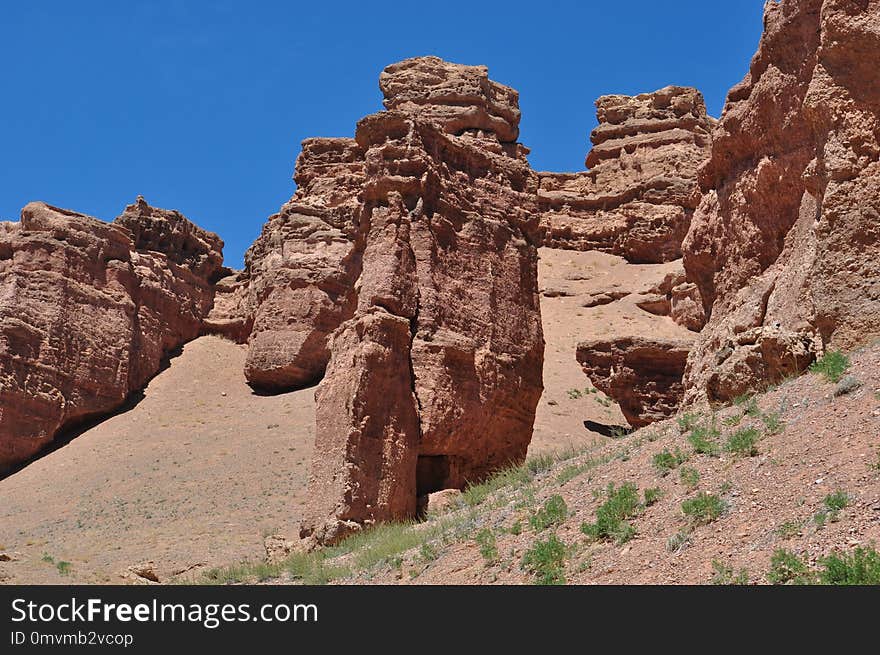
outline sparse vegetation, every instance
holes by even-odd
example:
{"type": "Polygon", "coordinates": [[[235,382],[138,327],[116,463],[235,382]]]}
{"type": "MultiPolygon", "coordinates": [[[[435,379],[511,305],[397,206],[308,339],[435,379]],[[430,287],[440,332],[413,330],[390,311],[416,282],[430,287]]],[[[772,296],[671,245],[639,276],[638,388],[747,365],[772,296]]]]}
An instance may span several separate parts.
{"type": "Polygon", "coordinates": [[[656,488],[649,488],[644,490],[644,505],[647,507],[655,504],[661,499],[662,493],[659,488],[655,487],[656,488]]]}
{"type": "Polygon", "coordinates": [[[819,580],[822,584],[835,585],[880,585],[880,554],[873,547],[869,548],[857,547],[851,554],[834,554],[822,559],[820,563],[824,568],[819,574],[819,580]]]}
{"type": "Polygon", "coordinates": [[[763,414],[761,418],[764,424],[767,435],[775,435],[781,433],[786,426],[777,412],[763,414]]]}
{"type": "Polygon", "coordinates": [[[691,489],[695,488],[699,484],[700,478],[700,474],[697,469],[689,467],[680,467],[679,473],[680,481],[686,488],[691,489]]]}
{"type": "Polygon", "coordinates": [[[665,476],[675,469],[687,460],[687,457],[681,453],[677,448],[674,454],[665,448],[663,451],[654,455],[652,462],[655,469],[661,476],[665,476]]]}
{"type": "Polygon", "coordinates": [[[803,521],[791,520],[783,523],[776,529],[776,533],[780,538],[787,539],[793,538],[799,535],[804,525],[803,521]]]}
{"type": "Polygon", "coordinates": [[[560,486],[577,477],[590,468],[588,464],[579,465],[573,464],[569,464],[562,469],[557,476],[557,482],[560,486]]]}
{"type": "Polygon", "coordinates": [[[828,495],[823,499],[823,503],[828,512],[836,512],[845,509],[850,503],[850,498],[846,493],[840,490],[838,490],[833,493],[828,495]]]}
{"type": "Polygon", "coordinates": [[[742,456],[754,456],[758,454],[757,443],[760,437],[759,431],[754,428],[750,427],[740,429],[730,435],[724,447],[725,451],[742,456]]]}
{"type": "Polygon", "coordinates": [[[689,431],[698,425],[701,419],[701,415],[689,412],[684,412],[677,420],[681,432],[684,433],[689,431]]]}
{"type": "Polygon", "coordinates": [[[555,534],[551,534],[546,540],[537,540],[523,556],[521,567],[533,575],[535,584],[544,585],[558,585],[565,584],[564,563],[567,552],[567,547],[555,534]]]}
{"type": "Polygon", "coordinates": [[[484,528],[478,532],[475,539],[479,547],[480,552],[487,564],[490,564],[496,561],[498,557],[498,552],[495,535],[492,530],[488,528],[484,528]]]}
{"type": "Polygon", "coordinates": [[[540,509],[530,517],[529,522],[532,529],[536,532],[541,532],[551,527],[559,525],[567,518],[568,513],[568,509],[563,497],[559,495],[555,495],[550,497],[540,509]]]}
{"type": "Polygon", "coordinates": [[[820,358],[810,365],[809,370],[824,377],[827,381],[835,383],[839,382],[850,365],[849,358],[842,351],[829,350],[820,358]]]}
{"type": "Polygon", "coordinates": [[[55,563],[55,565],[59,573],[63,576],[69,575],[72,569],[72,565],[70,562],[61,560],[55,563]]]}
{"type": "Polygon", "coordinates": [[[592,539],[599,540],[613,540],[619,544],[629,541],[635,534],[635,528],[625,521],[639,512],[639,499],[637,487],[631,483],[626,483],[615,489],[614,484],[610,482],[606,493],[607,499],[596,511],[596,523],[583,523],[581,527],[582,532],[592,539]]]}
{"type": "Polygon", "coordinates": [[[743,568],[737,572],[731,567],[718,560],[712,559],[712,566],[715,573],[710,582],[714,585],[722,585],[726,586],[737,585],[749,585],[749,575],[747,569],[743,568]]]}
{"type": "Polygon", "coordinates": [[[695,497],[684,501],[681,506],[683,513],[690,518],[692,522],[698,525],[702,525],[710,523],[716,520],[721,516],[725,509],[725,504],[717,495],[701,492],[695,497]]]}
{"type": "Polygon", "coordinates": [[[771,558],[771,568],[767,575],[767,581],[774,585],[795,584],[810,584],[813,578],[805,562],[793,552],[783,549],[778,549],[773,554],[771,558]]]}
{"type": "Polygon", "coordinates": [[[720,433],[713,421],[713,424],[702,424],[694,426],[691,430],[688,436],[688,440],[693,448],[695,453],[709,455],[713,456],[718,454],[719,450],[717,442],[720,433]]]}

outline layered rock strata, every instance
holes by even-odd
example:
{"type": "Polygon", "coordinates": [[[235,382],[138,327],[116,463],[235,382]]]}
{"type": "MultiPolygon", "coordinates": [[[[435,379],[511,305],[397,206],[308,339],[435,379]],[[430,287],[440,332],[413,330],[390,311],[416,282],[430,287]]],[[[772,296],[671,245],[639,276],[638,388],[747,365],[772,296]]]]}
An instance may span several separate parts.
{"type": "Polygon", "coordinates": [[[132,391],[142,388],[172,351],[199,333],[201,322],[212,306],[212,281],[222,262],[222,241],[215,235],[196,227],[178,212],[155,209],[140,198],[110,224],[79,213],[33,202],[22,210],[20,223],[0,223],[0,470],[6,470],[36,454],[63,431],[120,407],[132,391]]]}
{"type": "Polygon", "coordinates": [[[541,173],[538,197],[542,213],[541,225],[544,246],[582,250],[598,250],[622,256],[634,263],[659,263],[681,258],[681,245],[700,197],[696,171],[708,156],[713,119],[708,117],[702,95],[695,88],[667,87],[656,92],[634,96],[608,95],[596,101],[598,124],[591,134],[593,146],[585,161],[589,171],[578,173],[541,173]]]}

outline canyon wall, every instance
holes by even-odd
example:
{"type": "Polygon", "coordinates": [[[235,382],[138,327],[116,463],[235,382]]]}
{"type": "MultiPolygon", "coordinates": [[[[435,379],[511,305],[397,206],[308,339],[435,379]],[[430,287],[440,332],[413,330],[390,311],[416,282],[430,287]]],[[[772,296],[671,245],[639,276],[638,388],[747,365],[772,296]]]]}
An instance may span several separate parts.
{"type": "Polygon", "coordinates": [[[700,293],[709,321],[689,358],[685,379],[687,401],[725,401],[802,371],[827,348],[852,348],[880,335],[880,105],[880,3],[876,0],[784,0],[766,3],[762,40],[745,79],[731,90],[720,122],[714,133],[710,158],[700,171],[700,184],[704,192],[683,247],[685,268],[700,293]]]}
{"type": "Polygon", "coordinates": [[[79,213],[33,202],[22,210],[20,223],[0,222],[0,471],[4,471],[38,453],[61,432],[120,407],[131,392],[142,388],[161,367],[165,357],[186,341],[195,337],[213,301],[212,279],[222,264],[222,241],[214,234],[201,230],[177,212],[155,209],[140,198],[110,224],[79,213]]]}

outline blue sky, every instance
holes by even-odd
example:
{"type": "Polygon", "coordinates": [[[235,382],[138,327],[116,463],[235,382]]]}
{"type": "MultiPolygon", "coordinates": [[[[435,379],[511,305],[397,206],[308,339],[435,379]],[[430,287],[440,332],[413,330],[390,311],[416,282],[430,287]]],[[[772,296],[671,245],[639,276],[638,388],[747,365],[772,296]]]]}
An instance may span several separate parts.
{"type": "Polygon", "coordinates": [[[6,2],[0,12],[0,90],[0,220],[15,220],[26,202],[40,200],[110,220],[140,193],[157,206],[177,209],[226,240],[226,262],[236,268],[264,222],[293,192],[292,171],[301,140],[310,136],[352,136],[357,119],[382,108],[377,76],[385,65],[410,56],[432,54],[461,63],[489,65],[491,78],[519,89],[522,110],[521,141],[533,149],[529,160],[537,170],[581,170],[588,147],[588,132],[595,126],[594,99],[604,93],[641,93],[672,84],[696,86],[705,94],[711,115],[719,115],[727,90],[744,76],[760,35],[763,0],[657,2],[653,0],[554,2],[408,2],[178,1],[124,2],[6,2]]]}

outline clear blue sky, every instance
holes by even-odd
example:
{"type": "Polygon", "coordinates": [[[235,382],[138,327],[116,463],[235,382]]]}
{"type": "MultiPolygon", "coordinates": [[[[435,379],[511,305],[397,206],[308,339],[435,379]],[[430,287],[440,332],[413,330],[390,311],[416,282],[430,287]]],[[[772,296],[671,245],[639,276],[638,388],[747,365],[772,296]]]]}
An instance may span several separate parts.
{"type": "Polygon", "coordinates": [[[593,100],[604,93],[642,93],[670,84],[697,86],[705,95],[711,114],[719,115],[727,90],[744,76],[760,35],[763,0],[660,2],[656,0],[540,2],[417,2],[171,1],[129,2],[83,0],[4,3],[0,15],[0,158],[0,219],[17,220],[21,207],[35,199],[111,220],[140,193],[156,206],[175,208],[225,238],[227,263],[236,268],[264,222],[295,191],[291,176],[301,140],[310,136],[352,136],[357,119],[382,108],[377,76],[385,65],[410,56],[432,54],[461,63],[489,65],[491,78],[519,89],[523,116],[520,140],[533,149],[529,161],[538,170],[581,170],[588,147],[588,134],[595,124],[593,100]]]}

